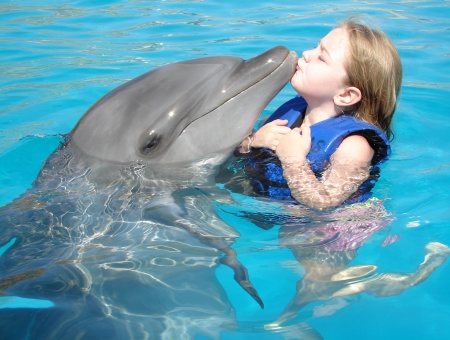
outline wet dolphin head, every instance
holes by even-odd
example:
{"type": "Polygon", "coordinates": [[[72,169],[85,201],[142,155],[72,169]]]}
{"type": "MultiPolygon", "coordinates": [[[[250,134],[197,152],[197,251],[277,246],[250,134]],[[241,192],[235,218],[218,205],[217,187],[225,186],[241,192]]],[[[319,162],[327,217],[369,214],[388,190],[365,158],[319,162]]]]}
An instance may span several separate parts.
{"type": "Polygon", "coordinates": [[[171,163],[191,161],[228,153],[240,143],[250,132],[262,110],[290,79],[295,69],[297,54],[279,46],[248,60],[225,56],[213,57],[190,60],[163,66],[142,75],[109,92],[88,110],[71,133],[72,142],[84,153],[102,160],[119,163],[127,163],[137,161],[151,163],[171,163]]]}

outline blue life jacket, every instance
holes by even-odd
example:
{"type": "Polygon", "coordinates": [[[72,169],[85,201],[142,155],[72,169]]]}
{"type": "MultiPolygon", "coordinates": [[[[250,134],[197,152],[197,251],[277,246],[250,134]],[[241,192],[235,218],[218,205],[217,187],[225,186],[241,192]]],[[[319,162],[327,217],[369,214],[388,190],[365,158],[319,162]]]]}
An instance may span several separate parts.
{"type": "MultiPolygon", "coordinates": [[[[390,145],[385,133],[373,125],[348,115],[342,115],[324,120],[311,126],[311,135],[312,141],[310,151],[307,156],[308,162],[319,180],[329,163],[331,156],[347,136],[354,134],[364,136],[375,152],[372,161],[372,165],[369,177],[345,203],[352,203],[366,201],[371,195],[371,190],[378,179],[380,170],[378,165],[386,161],[391,152],[390,145]]],[[[272,150],[265,148],[253,153],[249,158],[244,171],[250,179],[255,190],[260,194],[280,199],[292,199],[290,191],[285,180],[279,159],[272,150]]],[[[302,97],[296,96],[279,107],[268,119],[265,124],[277,119],[287,119],[289,127],[293,128],[301,124],[307,104],[302,97]]]]}

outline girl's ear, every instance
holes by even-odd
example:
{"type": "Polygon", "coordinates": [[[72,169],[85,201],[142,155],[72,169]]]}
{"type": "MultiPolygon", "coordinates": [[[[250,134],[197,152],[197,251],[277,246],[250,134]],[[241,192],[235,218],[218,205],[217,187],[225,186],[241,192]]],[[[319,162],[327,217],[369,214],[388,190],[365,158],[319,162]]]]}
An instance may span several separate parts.
{"type": "Polygon", "coordinates": [[[361,101],[362,96],[361,92],[358,88],[354,87],[346,87],[342,92],[336,95],[333,99],[336,106],[352,106],[356,104],[360,101],[361,101]]]}

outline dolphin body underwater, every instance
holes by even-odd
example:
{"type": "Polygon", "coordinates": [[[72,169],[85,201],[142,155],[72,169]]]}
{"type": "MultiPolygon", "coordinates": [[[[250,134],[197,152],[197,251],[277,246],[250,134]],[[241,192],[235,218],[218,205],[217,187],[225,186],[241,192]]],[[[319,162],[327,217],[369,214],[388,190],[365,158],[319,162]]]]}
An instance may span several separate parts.
{"type": "Polygon", "coordinates": [[[203,336],[216,338],[221,329],[235,326],[234,311],[215,275],[215,270],[221,262],[233,269],[236,281],[263,307],[262,301],[249,279],[246,268],[236,259],[236,253],[231,247],[239,232],[224,222],[214,209],[218,201],[227,199],[227,193],[214,184],[214,176],[218,167],[250,132],[263,109],[290,79],[295,70],[297,55],[283,47],[276,47],[249,60],[224,56],[195,59],[167,65],[150,71],[112,90],[91,107],[44,164],[32,187],[21,196],[0,209],[0,338],[172,338],[203,336]]]}

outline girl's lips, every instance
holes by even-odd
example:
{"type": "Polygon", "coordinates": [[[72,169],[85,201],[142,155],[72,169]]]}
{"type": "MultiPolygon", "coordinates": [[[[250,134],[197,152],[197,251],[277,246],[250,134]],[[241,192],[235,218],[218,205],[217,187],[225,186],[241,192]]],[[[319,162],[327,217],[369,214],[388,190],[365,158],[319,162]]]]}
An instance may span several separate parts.
{"type": "Polygon", "coordinates": [[[302,69],[300,65],[302,59],[300,57],[297,61],[296,70],[298,71],[302,71],[302,69]]]}

